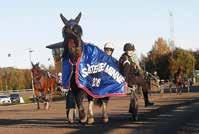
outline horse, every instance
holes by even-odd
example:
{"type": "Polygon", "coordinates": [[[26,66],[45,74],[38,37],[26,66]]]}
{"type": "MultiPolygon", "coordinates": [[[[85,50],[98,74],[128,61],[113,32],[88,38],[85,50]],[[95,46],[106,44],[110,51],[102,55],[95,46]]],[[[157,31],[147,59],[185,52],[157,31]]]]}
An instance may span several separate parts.
{"type": "Polygon", "coordinates": [[[176,90],[177,96],[178,94],[181,95],[182,91],[182,90],[184,87],[184,82],[185,82],[184,78],[184,74],[182,68],[179,68],[177,72],[175,73],[174,78],[175,80],[174,81],[176,86],[176,90]]]}
{"type": "MultiPolygon", "coordinates": [[[[82,35],[82,29],[80,25],[78,24],[80,20],[81,16],[80,12],[79,15],[74,19],[67,20],[62,14],[60,16],[62,20],[65,25],[63,28],[62,32],[64,39],[64,44],[63,42],[64,49],[62,63],[62,70],[63,78],[62,76],[63,84],[64,88],[70,88],[70,90],[67,96],[67,98],[71,98],[67,100],[66,113],[69,123],[73,123],[73,114],[70,114],[70,110],[71,108],[75,109],[75,106],[70,104],[70,102],[77,105],[79,112],[80,120],[81,124],[85,122],[85,117],[88,124],[90,124],[94,123],[93,108],[94,103],[93,98],[93,97],[84,92],[87,96],[88,102],[88,113],[86,118],[84,107],[83,104],[83,97],[81,96],[85,96],[80,92],[85,91],[81,88],[77,86],[79,85],[76,82],[75,77],[75,73],[72,72],[78,71],[76,69],[76,63],[83,53],[83,47],[86,43],[82,41],[81,37],[82,35]],[[68,61],[70,70],[64,70],[68,67],[64,67],[67,65],[63,65],[68,61]],[[65,76],[71,76],[69,80],[71,82],[67,82],[65,76]],[[67,75],[63,73],[69,72],[71,72],[67,75]],[[71,101],[75,99],[75,102],[71,101]],[[69,105],[71,105],[70,109],[69,105]],[[72,95],[73,97],[70,96],[72,95]]],[[[108,97],[104,97],[106,98],[98,99],[99,104],[102,108],[103,116],[103,120],[104,122],[108,122],[107,106],[108,101],[108,97]]]]}
{"type": "Polygon", "coordinates": [[[48,72],[43,70],[39,67],[39,63],[34,64],[32,63],[31,62],[32,66],[31,72],[32,74],[33,80],[34,94],[36,98],[37,105],[37,109],[40,109],[39,101],[42,100],[44,103],[44,109],[48,110],[51,105],[54,92],[54,91],[56,84],[57,79],[56,76],[48,72]],[[50,93],[50,98],[49,100],[48,93],[50,93]],[[50,101],[50,105],[49,103],[50,101]]]}
{"type": "Polygon", "coordinates": [[[81,16],[80,12],[77,17],[74,19],[67,20],[61,13],[60,16],[65,26],[64,26],[62,30],[62,34],[64,39],[63,45],[64,49],[62,56],[62,85],[64,89],[70,89],[67,94],[66,97],[66,113],[67,119],[69,123],[73,123],[74,121],[74,116],[73,112],[75,111],[76,107],[77,106],[79,114],[79,119],[80,123],[85,123],[87,120],[87,116],[84,108],[83,101],[85,94],[82,88],[79,88],[75,78],[76,66],[76,64],[82,53],[83,43],[82,38],[81,40],[82,33],[82,29],[80,25],[78,24],[80,20],[81,16]]]}

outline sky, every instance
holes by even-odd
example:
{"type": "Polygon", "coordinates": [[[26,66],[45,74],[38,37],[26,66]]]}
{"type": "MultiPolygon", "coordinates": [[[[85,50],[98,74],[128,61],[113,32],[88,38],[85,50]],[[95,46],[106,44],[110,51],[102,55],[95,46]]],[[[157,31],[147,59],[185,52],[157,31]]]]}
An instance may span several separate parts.
{"type": "Polygon", "coordinates": [[[162,37],[167,41],[171,39],[169,11],[173,13],[173,23],[174,29],[173,36],[176,46],[181,48],[194,50],[198,49],[199,35],[199,7],[198,9],[199,1],[195,0],[144,0],[124,0],[120,1],[112,0],[102,0],[98,1],[90,0],[75,1],[61,0],[52,1],[48,0],[7,0],[5,1],[1,1],[0,8],[0,67],[30,68],[29,48],[33,50],[31,54],[31,59],[34,63],[39,62],[47,66],[53,64],[53,59],[51,50],[46,48],[47,45],[63,41],[61,30],[64,25],[61,20],[59,14],[62,13],[67,19],[74,18],[78,15],[79,11],[83,13],[80,22],[83,29],[83,35],[82,39],[86,42],[92,43],[102,48],[106,42],[113,42],[115,49],[113,56],[119,58],[123,51],[123,45],[127,42],[135,43],[136,51],[139,57],[142,54],[146,55],[151,50],[154,43],[158,37],[162,37]],[[11,57],[7,55],[11,53],[11,57]]]}

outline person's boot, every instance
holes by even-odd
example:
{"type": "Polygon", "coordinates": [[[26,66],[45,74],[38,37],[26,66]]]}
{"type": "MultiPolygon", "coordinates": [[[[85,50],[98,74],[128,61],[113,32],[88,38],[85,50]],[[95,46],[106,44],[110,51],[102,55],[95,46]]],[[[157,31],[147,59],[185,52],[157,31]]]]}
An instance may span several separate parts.
{"type": "Polygon", "coordinates": [[[144,99],[145,103],[145,107],[152,106],[154,105],[154,103],[149,101],[148,96],[148,92],[143,92],[144,99]]]}
{"type": "Polygon", "coordinates": [[[155,104],[152,102],[147,102],[149,103],[145,103],[145,107],[152,106],[155,104]]]}

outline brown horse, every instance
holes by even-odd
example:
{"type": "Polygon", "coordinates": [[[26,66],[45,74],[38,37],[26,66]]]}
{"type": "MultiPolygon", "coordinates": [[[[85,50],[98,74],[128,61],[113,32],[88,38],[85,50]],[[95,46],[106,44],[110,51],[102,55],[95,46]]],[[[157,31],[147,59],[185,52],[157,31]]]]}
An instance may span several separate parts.
{"type": "Polygon", "coordinates": [[[52,98],[53,98],[54,91],[56,84],[56,76],[48,72],[43,70],[39,67],[39,63],[33,64],[32,62],[32,68],[31,70],[33,78],[34,94],[36,98],[37,106],[38,109],[40,109],[39,103],[40,99],[43,103],[44,101],[44,107],[46,110],[50,108],[49,107],[52,102],[52,98]],[[50,93],[50,98],[49,96],[50,93]],[[50,104],[49,103],[50,100],[50,104]]]}

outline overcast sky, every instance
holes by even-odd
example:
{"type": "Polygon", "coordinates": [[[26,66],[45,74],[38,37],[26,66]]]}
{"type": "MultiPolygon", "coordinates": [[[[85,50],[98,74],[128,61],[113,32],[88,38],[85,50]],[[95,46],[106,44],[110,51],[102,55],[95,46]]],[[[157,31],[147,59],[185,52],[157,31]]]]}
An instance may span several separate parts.
{"type": "Polygon", "coordinates": [[[82,16],[80,23],[83,29],[83,39],[84,41],[93,43],[103,49],[104,42],[112,42],[115,47],[114,57],[118,58],[122,53],[123,44],[127,42],[132,42],[135,44],[138,56],[142,53],[145,54],[151,49],[154,42],[158,37],[162,37],[168,41],[170,37],[169,11],[172,11],[174,20],[174,37],[176,46],[188,49],[192,49],[194,50],[198,48],[199,37],[199,7],[198,9],[199,2],[196,0],[150,0],[136,0],[124,0],[120,1],[110,0],[101,0],[97,2],[93,0],[83,0],[78,2],[76,1],[58,0],[54,1],[46,0],[8,0],[4,1],[1,1],[0,8],[0,67],[4,67],[9,66],[21,68],[30,68],[30,65],[28,49],[30,48],[35,51],[31,53],[33,62],[39,62],[47,66],[53,63],[52,61],[48,61],[48,57],[52,60],[51,50],[44,47],[47,45],[58,42],[63,40],[61,32],[63,24],[59,16],[62,12],[67,19],[74,18],[81,10],[82,16]],[[10,52],[11,56],[7,57],[10,52]]]}

